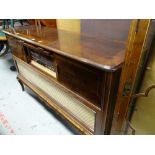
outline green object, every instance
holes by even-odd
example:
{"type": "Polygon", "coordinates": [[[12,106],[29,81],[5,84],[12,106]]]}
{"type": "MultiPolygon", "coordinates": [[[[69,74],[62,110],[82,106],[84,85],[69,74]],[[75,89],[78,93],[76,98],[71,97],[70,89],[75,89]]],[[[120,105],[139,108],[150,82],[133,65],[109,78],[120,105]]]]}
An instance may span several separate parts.
{"type": "Polygon", "coordinates": [[[13,29],[14,25],[14,19],[3,19],[2,26],[3,30],[4,29],[8,27],[9,27],[9,24],[13,29]]]}
{"type": "Polygon", "coordinates": [[[23,21],[25,20],[21,19],[16,20],[18,19],[3,19],[2,22],[2,28],[4,29],[10,26],[10,27],[14,28],[14,24],[16,21],[20,22],[20,23],[23,27],[23,21]]]}
{"type": "Polygon", "coordinates": [[[11,18],[10,23],[11,27],[14,27],[14,20],[12,19],[11,18]]]}
{"type": "MultiPolygon", "coordinates": [[[[4,29],[8,27],[9,27],[9,25],[12,27],[14,27],[14,19],[9,19],[11,20],[7,19],[3,19],[2,22],[2,29],[4,29]]],[[[0,40],[4,40],[1,38],[5,37],[5,35],[1,30],[0,33],[0,40]]]]}
{"type": "Polygon", "coordinates": [[[0,33],[0,37],[5,37],[5,35],[1,30],[0,33]]]}

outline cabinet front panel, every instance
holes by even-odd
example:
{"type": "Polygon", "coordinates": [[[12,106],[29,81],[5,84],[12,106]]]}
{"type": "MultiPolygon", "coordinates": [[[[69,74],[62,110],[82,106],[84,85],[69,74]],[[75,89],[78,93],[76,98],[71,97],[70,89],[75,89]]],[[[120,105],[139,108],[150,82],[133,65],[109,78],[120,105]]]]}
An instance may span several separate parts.
{"type": "Polygon", "coordinates": [[[102,88],[102,73],[98,70],[93,69],[90,67],[85,67],[84,65],[73,62],[68,59],[65,59],[57,57],[56,59],[57,63],[58,71],[58,81],[73,91],[85,98],[92,103],[98,106],[99,107],[101,106],[102,88]]]}
{"type": "Polygon", "coordinates": [[[19,72],[23,77],[34,85],[45,93],[49,96],[59,105],[63,108],[65,108],[68,112],[70,114],[74,117],[79,121],[81,122],[88,128],[92,131],[94,131],[95,117],[95,112],[88,107],[83,104],[78,100],[58,87],[57,84],[52,81],[50,81],[46,78],[41,75],[41,74],[22,64],[21,62],[17,61],[18,69],[19,67],[19,72]]]}

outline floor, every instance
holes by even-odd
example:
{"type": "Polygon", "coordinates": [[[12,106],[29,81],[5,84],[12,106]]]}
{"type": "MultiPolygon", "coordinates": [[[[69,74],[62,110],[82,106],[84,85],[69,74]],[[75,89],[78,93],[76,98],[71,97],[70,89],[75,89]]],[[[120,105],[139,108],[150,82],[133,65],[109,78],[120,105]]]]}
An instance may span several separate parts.
{"type": "Polygon", "coordinates": [[[36,134],[42,134],[63,135],[71,135],[75,134],[67,124],[67,123],[63,122],[58,116],[45,107],[41,101],[37,99],[37,97],[31,92],[27,89],[25,90],[27,91],[22,92],[21,87],[17,81],[16,79],[17,73],[18,72],[14,72],[9,69],[10,67],[13,63],[10,52],[7,55],[1,58],[0,59],[0,134],[15,134],[19,135],[36,134]]]}

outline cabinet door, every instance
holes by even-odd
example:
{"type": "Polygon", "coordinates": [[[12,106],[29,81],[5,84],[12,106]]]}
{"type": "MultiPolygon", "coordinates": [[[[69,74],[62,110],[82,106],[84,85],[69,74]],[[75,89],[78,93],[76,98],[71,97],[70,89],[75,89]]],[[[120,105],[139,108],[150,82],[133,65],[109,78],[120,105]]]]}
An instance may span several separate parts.
{"type": "MultiPolygon", "coordinates": [[[[132,102],[130,104],[132,105],[129,112],[129,118],[131,121],[131,123],[135,131],[135,134],[144,134],[146,135],[151,134],[151,135],[155,134],[155,122],[154,124],[155,116],[155,74],[155,41],[153,41],[153,47],[149,56],[147,65],[145,67],[144,75],[143,73],[142,76],[143,77],[139,84],[140,88],[134,93],[132,102]]],[[[130,134],[130,128],[128,127],[126,132],[129,134],[130,134]]]]}
{"type": "Polygon", "coordinates": [[[152,38],[154,33],[154,31],[153,27],[154,23],[150,20],[132,20],[128,37],[128,41],[127,43],[125,57],[125,61],[121,75],[121,77],[119,87],[116,104],[113,122],[112,131],[111,129],[111,134],[119,134],[124,133],[124,132],[126,128],[126,124],[129,124],[128,115],[129,106],[133,96],[134,91],[134,87],[136,83],[139,79],[137,78],[138,68],[141,64],[140,63],[142,52],[146,54],[149,50],[149,43],[148,38],[152,38]]]}

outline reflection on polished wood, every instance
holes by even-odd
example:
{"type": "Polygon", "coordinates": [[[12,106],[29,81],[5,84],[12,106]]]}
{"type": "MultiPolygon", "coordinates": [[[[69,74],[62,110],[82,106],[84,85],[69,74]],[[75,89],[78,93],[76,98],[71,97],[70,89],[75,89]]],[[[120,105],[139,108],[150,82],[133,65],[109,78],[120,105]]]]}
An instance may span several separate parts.
{"type": "Polygon", "coordinates": [[[105,38],[113,40],[120,42],[126,42],[128,37],[128,34],[130,26],[132,20],[130,19],[97,19],[81,19],[81,31],[83,34],[87,34],[87,35],[92,37],[105,39],[105,38]]]}
{"type": "Polygon", "coordinates": [[[81,20],[79,19],[56,19],[57,27],[59,29],[68,31],[73,32],[80,33],[80,24],[81,20]]]}
{"type": "Polygon", "coordinates": [[[125,42],[121,42],[104,38],[100,39],[101,38],[95,38],[82,34],[77,34],[77,33],[60,30],[52,29],[54,28],[43,27],[40,29],[38,29],[34,26],[29,26],[21,28],[16,28],[13,32],[12,30],[8,30],[4,31],[6,33],[15,37],[33,44],[38,45],[54,52],[59,53],[65,56],[70,57],[77,60],[105,70],[115,70],[116,68],[121,66],[124,60],[125,42]]]}

